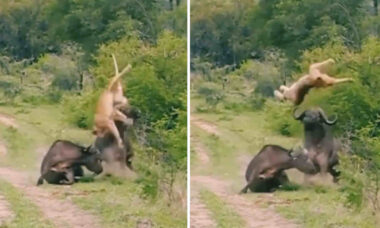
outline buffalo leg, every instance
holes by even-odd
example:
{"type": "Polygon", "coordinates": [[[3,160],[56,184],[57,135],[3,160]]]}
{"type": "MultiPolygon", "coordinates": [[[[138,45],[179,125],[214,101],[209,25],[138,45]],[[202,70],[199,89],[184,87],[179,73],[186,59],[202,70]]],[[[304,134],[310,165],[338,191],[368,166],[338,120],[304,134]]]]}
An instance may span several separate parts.
{"type": "Polygon", "coordinates": [[[65,179],[60,182],[61,184],[70,185],[74,183],[74,173],[73,169],[68,169],[65,173],[65,179]]]}
{"type": "Polygon", "coordinates": [[[340,175],[340,171],[337,171],[335,168],[335,166],[330,166],[328,170],[329,173],[333,176],[333,180],[335,183],[338,182],[339,177],[340,175]]]}
{"type": "Polygon", "coordinates": [[[81,166],[77,166],[73,167],[74,176],[77,177],[82,177],[84,174],[84,172],[81,166]]]}
{"type": "Polygon", "coordinates": [[[319,153],[321,154],[318,154],[315,158],[319,167],[320,167],[320,171],[322,175],[326,174],[328,170],[329,164],[329,162],[328,155],[324,153],[319,153]]]}
{"type": "Polygon", "coordinates": [[[126,159],[126,163],[127,167],[131,170],[134,170],[132,163],[132,156],[127,156],[126,159]]]}
{"type": "Polygon", "coordinates": [[[255,175],[251,175],[254,177],[250,178],[250,182],[249,180],[247,184],[240,192],[240,194],[247,193],[248,189],[252,189],[251,190],[253,189],[249,187],[253,186],[257,180],[257,178],[255,178],[255,175]]]}
{"type": "Polygon", "coordinates": [[[41,175],[40,178],[38,180],[36,185],[38,186],[43,184],[43,178],[41,175]]]}
{"type": "Polygon", "coordinates": [[[83,170],[81,166],[74,166],[73,168],[74,180],[76,181],[82,177],[84,176],[84,174],[83,170]]]}
{"type": "Polygon", "coordinates": [[[257,179],[257,170],[256,170],[252,172],[247,181],[248,181],[247,185],[240,191],[240,194],[247,193],[248,189],[254,184],[257,179]]]}
{"type": "Polygon", "coordinates": [[[249,189],[250,183],[248,183],[240,192],[240,194],[244,194],[247,193],[248,189],[249,189]]]}
{"type": "Polygon", "coordinates": [[[278,178],[280,185],[283,185],[288,183],[289,181],[289,179],[287,175],[284,171],[281,171],[278,177],[278,178]]]}
{"type": "Polygon", "coordinates": [[[340,175],[340,171],[335,169],[335,168],[339,163],[339,158],[337,153],[333,153],[331,157],[330,155],[329,161],[328,172],[333,176],[333,180],[335,183],[338,182],[338,179],[340,175]]]}

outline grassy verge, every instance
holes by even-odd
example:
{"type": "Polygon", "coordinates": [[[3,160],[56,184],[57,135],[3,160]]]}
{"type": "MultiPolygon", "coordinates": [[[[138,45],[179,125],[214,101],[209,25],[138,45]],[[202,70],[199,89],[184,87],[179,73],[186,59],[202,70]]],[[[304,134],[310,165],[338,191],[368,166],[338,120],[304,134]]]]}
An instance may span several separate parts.
{"type": "Polygon", "coordinates": [[[0,227],[9,228],[18,228],[22,227],[35,228],[50,228],[54,226],[50,222],[43,218],[41,213],[36,206],[27,199],[26,199],[24,195],[10,184],[7,182],[0,179],[0,192],[6,199],[10,203],[11,209],[15,215],[14,219],[13,219],[7,223],[0,227]]]}
{"type": "Polygon", "coordinates": [[[128,227],[136,227],[141,223],[151,224],[155,227],[186,227],[186,213],[174,209],[167,206],[165,201],[159,200],[154,201],[147,199],[141,198],[141,186],[131,181],[124,179],[112,177],[108,178],[102,178],[90,183],[81,183],[74,185],[72,189],[68,195],[73,194],[72,198],[75,203],[82,208],[102,218],[103,227],[117,228],[128,227]]]}
{"type": "MultiPolygon", "coordinates": [[[[29,170],[38,168],[39,164],[38,159],[44,154],[38,154],[37,152],[38,148],[42,146],[46,147],[53,143],[54,139],[65,139],[86,144],[90,144],[92,136],[89,132],[82,129],[75,128],[64,123],[61,107],[57,106],[46,106],[33,107],[26,105],[24,106],[9,107],[7,106],[0,106],[0,112],[8,114],[14,117],[19,127],[16,129],[10,128],[0,125],[0,135],[2,138],[8,149],[8,154],[0,163],[0,164],[29,170]]],[[[47,151],[41,151],[38,153],[44,153],[47,151]]]]}
{"type": "Polygon", "coordinates": [[[376,220],[369,210],[363,209],[359,211],[352,210],[344,206],[341,193],[335,189],[329,188],[319,188],[314,187],[310,188],[302,188],[298,191],[290,192],[276,192],[276,196],[291,203],[281,206],[277,206],[277,211],[285,216],[285,217],[301,221],[306,228],[334,227],[357,228],[371,228],[376,227],[376,220]]]}
{"type": "Polygon", "coordinates": [[[217,223],[217,227],[223,228],[238,227],[244,227],[244,222],[239,215],[237,215],[235,211],[227,206],[218,196],[211,192],[206,190],[202,190],[201,192],[200,190],[200,198],[202,201],[211,212],[213,217],[217,223]]]}

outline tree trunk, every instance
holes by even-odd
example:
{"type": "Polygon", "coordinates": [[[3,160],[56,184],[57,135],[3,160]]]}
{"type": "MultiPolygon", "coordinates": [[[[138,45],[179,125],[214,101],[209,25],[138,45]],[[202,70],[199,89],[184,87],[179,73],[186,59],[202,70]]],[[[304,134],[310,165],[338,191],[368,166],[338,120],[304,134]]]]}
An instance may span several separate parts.
{"type": "Polygon", "coordinates": [[[377,16],[378,14],[378,0],[373,0],[374,14],[375,15],[377,16]]]}
{"type": "Polygon", "coordinates": [[[79,89],[81,93],[83,89],[83,85],[84,77],[83,72],[81,72],[80,74],[79,89]]]}
{"type": "Polygon", "coordinates": [[[169,0],[170,10],[173,10],[173,0],[169,0]]]}

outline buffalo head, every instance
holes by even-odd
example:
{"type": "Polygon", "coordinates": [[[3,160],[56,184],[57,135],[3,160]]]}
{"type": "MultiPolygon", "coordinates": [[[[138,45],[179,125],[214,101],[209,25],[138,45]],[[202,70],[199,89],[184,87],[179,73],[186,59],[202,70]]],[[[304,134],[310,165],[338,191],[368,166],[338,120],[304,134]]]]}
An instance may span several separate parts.
{"type": "Polygon", "coordinates": [[[97,149],[92,145],[83,150],[83,152],[86,156],[85,157],[84,164],[88,170],[89,170],[97,174],[101,173],[103,170],[102,163],[101,165],[102,160],[102,156],[99,150],[97,149]]]}
{"type": "Polygon", "coordinates": [[[329,120],[325,113],[321,108],[316,108],[318,109],[312,109],[306,110],[300,114],[297,114],[297,109],[294,109],[293,114],[294,118],[301,121],[305,124],[320,124],[324,123],[328,125],[333,125],[336,123],[337,119],[336,115],[335,118],[333,120],[329,120]]]}

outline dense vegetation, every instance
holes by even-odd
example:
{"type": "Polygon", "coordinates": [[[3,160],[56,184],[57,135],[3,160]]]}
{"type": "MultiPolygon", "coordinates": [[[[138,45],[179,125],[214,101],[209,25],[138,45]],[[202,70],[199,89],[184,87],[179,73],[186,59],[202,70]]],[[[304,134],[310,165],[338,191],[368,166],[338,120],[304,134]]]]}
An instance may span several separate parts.
{"type": "MultiPolygon", "coordinates": [[[[136,125],[136,136],[135,145],[137,152],[136,171],[139,175],[138,183],[142,186],[144,197],[156,199],[163,194],[171,199],[173,193],[172,189],[178,178],[185,178],[186,162],[186,10],[186,1],[158,0],[154,1],[148,0],[86,0],[82,1],[72,0],[7,0],[1,1],[0,14],[0,99],[3,106],[24,106],[59,105],[65,113],[65,121],[71,123],[73,127],[88,129],[88,134],[91,135],[94,108],[99,95],[114,72],[111,54],[115,53],[120,68],[130,63],[133,70],[123,78],[124,89],[130,103],[141,111],[141,116],[136,125]]],[[[180,187],[186,189],[183,180],[180,187]]]]}
{"type": "Polygon", "coordinates": [[[336,77],[351,77],[355,79],[354,83],[342,85],[331,88],[311,91],[300,109],[312,106],[321,106],[328,114],[336,113],[339,117],[339,124],[335,126],[336,134],[343,141],[344,149],[341,154],[341,166],[342,176],[340,184],[341,194],[345,197],[346,206],[356,208],[370,207],[374,212],[379,212],[380,160],[380,136],[379,125],[380,103],[380,37],[378,9],[378,1],[360,0],[309,0],[303,1],[291,0],[229,1],[208,0],[192,2],[191,49],[192,86],[193,94],[204,99],[204,103],[195,107],[197,112],[219,112],[226,109],[234,111],[251,110],[265,110],[267,122],[272,130],[288,136],[302,136],[300,124],[291,118],[291,106],[273,100],[273,90],[283,83],[290,83],[308,71],[308,64],[332,58],[336,60],[335,66],[330,70],[330,74],[336,77]]]}

